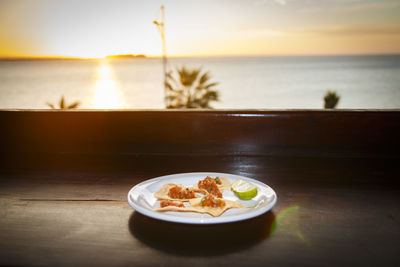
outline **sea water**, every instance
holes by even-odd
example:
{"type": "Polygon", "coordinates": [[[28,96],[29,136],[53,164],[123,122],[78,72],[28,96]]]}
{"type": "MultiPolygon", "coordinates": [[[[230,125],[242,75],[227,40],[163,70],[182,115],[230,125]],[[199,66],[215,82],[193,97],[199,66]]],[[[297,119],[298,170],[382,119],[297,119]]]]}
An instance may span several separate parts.
{"type": "MultiPolygon", "coordinates": [[[[214,108],[221,109],[316,109],[323,108],[323,98],[328,90],[335,91],[340,97],[337,109],[400,109],[400,55],[375,55],[373,56],[329,56],[213,57],[168,58],[168,69],[174,73],[176,69],[184,66],[189,69],[201,68],[203,72],[209,71],[211,77],[210,82],[219,82],[215,89],[220,93],[220,101],[210,103],[214,108]]],[[[19,108],[36,109],[49,108],[48,103],[57,105],[63,95],[67,104],[78,101],[81,109],[100,108],[159,109],[164,107],[163,67],[161,58],[132,58],[128,59],[94,60],[0,60],[0,109],[19,108]]]]}

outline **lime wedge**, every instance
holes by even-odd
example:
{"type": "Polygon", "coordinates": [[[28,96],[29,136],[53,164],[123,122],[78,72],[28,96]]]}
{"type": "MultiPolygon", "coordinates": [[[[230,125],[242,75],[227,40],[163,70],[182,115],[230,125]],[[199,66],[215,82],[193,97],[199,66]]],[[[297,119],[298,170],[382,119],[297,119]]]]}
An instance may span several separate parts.
{"type": "Polygon", "coordinates": [[[247,200],[251,199],[256,196],[258,192],[256,187],[250,183],[247,182],[239,179],[240,180],[236,180],[231,186],[232,191],[237,195],[240,199],[247,200]]]}

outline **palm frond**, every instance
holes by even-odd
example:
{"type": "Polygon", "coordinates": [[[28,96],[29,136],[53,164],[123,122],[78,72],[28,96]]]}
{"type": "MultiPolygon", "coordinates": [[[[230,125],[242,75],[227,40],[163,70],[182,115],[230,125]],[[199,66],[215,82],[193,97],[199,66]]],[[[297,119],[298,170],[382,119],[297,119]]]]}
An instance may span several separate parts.
{"type": "Polygon", "coordinates": [[[175,80],[171,72],[168,72],[166,86],[167,87],[169,96],[166,97],[167,102],[166,103],[167,108],[211,108],[210,101],[219,101],[219,93],[215,90],[209,90],[219,84],[217,82],[209,83],[210,77],[209,71],[202,73],[201,68],[189,69],[184,66],[176,67],[177,79],[175,80]]]}
{"type": "Polygon", "coordinates": [[[211,83],[209,84],[204,87],[205,89],[209,89],[210,88],[218,85],[220,83],[217,82],[213,82],[215,83],[211,83]]]}
{"type": "Polygon", "coordinates": [[[65,107],[65,105],[64,96],[62,96],[59,103],[59,107],[60,109],[64,109],[65,107]]]}
{"type": "Polygon", "coordinates": [[[46,104],[52,109],[55,109],[55,106],[52,104],[47,102],[46,104]]]}
{"type": "Polygon", "coordinates": [[[176,91],[175,90],[172,85],[168,82],[165,82],[165,86],[166,86],[168,90],[172,91],[176,91]]]}
{"type": "Polygon", "coordinates": [[[211,101],[218,101],[219,99],[219,93],[216,91],[207,91],[203,96],[203,98],[208,100],[208,102],[211,101]]]}
{"type": "Polygon", "coordinates": [[[77,101],[67,106],[67,109],[73,109],[77,108],[80,104],[81,103],[77,101]]]}
{"type": "MultiPolygon", "coordinates": [[[[72,109],[77,108],[80,104],[80,102],[78,101],[76,101],[68,105],[65,100],[64,96],[61,96],[61,97],[58,103],[58,109],[72,109]]],[[[53,109],[57,109],[56,105],[52,104],[47,102],[46,104],[51,108],[53,109]]]]}
{"type": "Polygon", "coordinates": [[[199,80],[199,84],[203,84],[207,82],[210,78],[209,72],[205,72],[200,78],[199,80]]]}
{"type": "Polygon", "coordinates": [[[336,92],[328,90],[325,96],[324,97],[324,108],[329,109],[334,109],[338,103],[340,99],[340,96],[336,94],[336,92]]]}

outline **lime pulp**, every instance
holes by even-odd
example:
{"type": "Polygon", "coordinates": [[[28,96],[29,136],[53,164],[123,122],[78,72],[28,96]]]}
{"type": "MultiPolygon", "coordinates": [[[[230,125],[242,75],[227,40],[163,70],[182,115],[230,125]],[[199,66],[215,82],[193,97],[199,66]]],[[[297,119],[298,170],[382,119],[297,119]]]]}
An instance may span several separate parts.
{"type": "Polygon", "coordinates": [[[239,179],[240,180],[236,180],[231,186],[232,191],[237,195],[240,199],[247,200],[251,199],[257,195],[258,191],[257,192],[257,187],[250,183],[239,179]]]}

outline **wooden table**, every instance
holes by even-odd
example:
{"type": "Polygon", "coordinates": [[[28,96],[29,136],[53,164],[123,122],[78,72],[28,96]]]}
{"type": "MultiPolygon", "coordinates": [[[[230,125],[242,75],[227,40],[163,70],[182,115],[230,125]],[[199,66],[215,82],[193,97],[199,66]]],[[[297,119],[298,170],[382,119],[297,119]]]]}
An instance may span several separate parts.
{"type": "Polygon", "coordinates": [[[0,176],[0,265],[135,265],[202,266],[206,265],[295,266],[345,266],[364,265],[394,266],[400,264],[400,197],[398,183],[400,175],[399,158],[394,151],[399,147],[399,112],[351,112],[347,113],[246,111],[248,112],[181,112],[133,111],[124,113],[88,112],[0,111],[0,124],[3,130],[0,143],[3,148],[0,176]],[[164,222],[149,218],[136,212],[127,204],[126,197],[131,187],[147,179],[162,175],[196,171],[210,171],[232,173],[257,179],[271,186],[278,194],[278,202],[270,212],[253,219],[229,224],[207,225],[189,225],[164,222]],[[348,137],[342,135],[335,141],[321,135],[332,130],[318,127],[328,120],[337,122],[332,127],[339,127],[341,123],[353,125],[348,137]],[[308,130],[298,129],[298,139],[293,139],[292,132],[282,136],[291,124],[297,125],[300,120],[310,121],[308,130]],[[364,130],[363,126],[371,130],[358,139],[354,138],[355,132],[364,130]],[[156,127],[169,123],[181,125],[167,130],[156,127]],[[212,133],[222,125],[215,120],[224,121],[225,133],[212,133]],[[152,117],[145,130],[141,129],[143,117],[152,117]],[[104,124],[104,117],[114,126],[115,134],[104,124]],[[231,129],[245,129],[248,135],[235,134],[231,129]],[[81,126],[77,134],[70,129],[71,124],[81,126]],[[347,122],[337,118],[343,115],[353,116],[347,122]],[[274,141],[262,139],[257,140],[257,136],[274,137],[274,141]],[[102,149],[88,142],[90,135],[102,149]],[[386,136],[385,140],[374,140],[378,136],[386,136]],[[361,143],[371,140],[369,148],[361,143]],[[64,129],[66,134],[54,135],[64,129]],[[108,116],[115,116],[116,120],[109,120],[108,116]],[[202,133],[205,139],[198,139],[202,133]],[[148,134],[158,130],[158,134],[148,134]]]}

